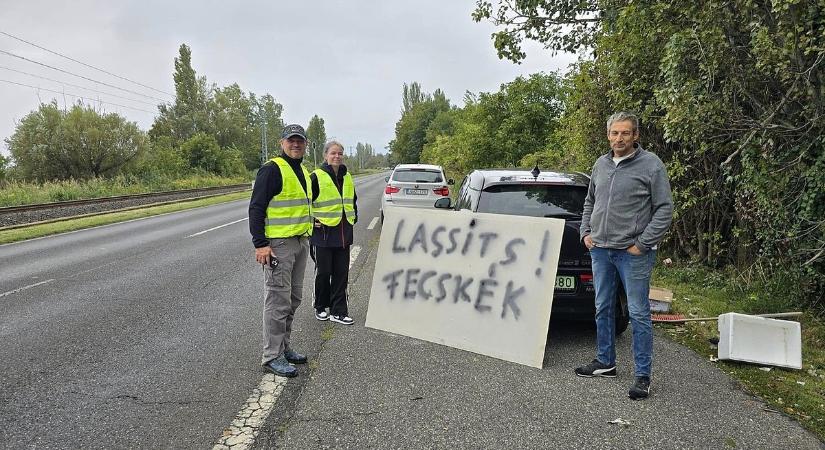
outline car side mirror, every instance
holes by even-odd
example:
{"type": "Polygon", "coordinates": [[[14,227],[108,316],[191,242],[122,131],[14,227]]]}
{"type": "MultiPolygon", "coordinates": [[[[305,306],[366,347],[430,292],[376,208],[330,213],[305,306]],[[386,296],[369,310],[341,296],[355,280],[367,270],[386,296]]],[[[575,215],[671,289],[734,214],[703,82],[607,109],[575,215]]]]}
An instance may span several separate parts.
{"type": "Polygon", "coordinates": [[[451,198],[447,197],[444,197],[439,199],[435,201],[434,206],[435,208],[444,209],[450,209],[451,207],[451,198]]]}
{"type": "Polygon", "coordinates": [[[448,179],[447,184],[450,185],[454,185],[455,183],[453,179],[448,179]]]}
{"type": "Polygon", "coordinates": [[[387,176],[385,178],[385,182],[388,182],[390,178],[391,177],[387,176]]]}

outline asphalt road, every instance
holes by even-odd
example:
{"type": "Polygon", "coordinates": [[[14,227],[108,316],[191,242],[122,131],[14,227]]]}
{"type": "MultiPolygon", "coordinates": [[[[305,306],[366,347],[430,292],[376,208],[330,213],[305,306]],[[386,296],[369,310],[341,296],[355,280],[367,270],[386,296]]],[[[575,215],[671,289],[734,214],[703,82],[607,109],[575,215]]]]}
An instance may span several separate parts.
{"type": "MultiPolygon", "coordinates": [[[[263,289],[260,269],[254,262],[246,218],[246,202],[241,201],[35,240],[0,247],[0,448],[211,448],[260,382],[260,318],[263,289]]],[[[642,402],[631,402],[625,394],[631,381],[629,333],[618,340],[619,376],[615,379],[584,379],[574,376],[572,368],[593,358],[593,329],[573,324],[552,323],[543,369],[536,369],[363,327],[381,224],[374,225],[384,180],[382,175],[357,179],[360,219],[355,229],[360,252],[351,270],[350,311],[357,324],[347,327],[314,320],[309,287],[294,324],[293,346],[310,354],[311,364],[300,367],[301,375],[286,382],[254,444],[259,448],[726,448],[823,448],[822,443],[784,415],[765,411],[765,405],[744,393],[709,361],[657,334],[652,398],[642,402]],[[618,417],[630,423],[626,426],[607,424],[618,417]]],[[[311,286],[312,267],[307,267],[305,286],[311,286]]]]}

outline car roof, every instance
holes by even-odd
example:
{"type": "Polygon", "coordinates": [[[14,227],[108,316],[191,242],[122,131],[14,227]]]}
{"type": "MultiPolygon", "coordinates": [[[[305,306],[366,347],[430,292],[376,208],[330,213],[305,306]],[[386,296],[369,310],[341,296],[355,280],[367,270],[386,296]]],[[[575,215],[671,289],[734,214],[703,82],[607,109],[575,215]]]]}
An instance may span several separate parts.
{"type": "Polygon", "coordinates": [[[540,184],[546,183],[578,185],[583,186],[588,186],[590,180],[588,176],[582,173],[576,172],[558,172],[541,170],[538,177],[534,177],[530,169],[479,169],[474,172],[480,173],[484,180],[484,186],[495,184],[534,183],[540,184]]]}
{"type": "Polygon", "coordinates": [[[395,168],[395,170],[402,169],[425,169],[432,170],[443,171],[442,167],[438,165],[422,164],[398,164],[395,168]]]}

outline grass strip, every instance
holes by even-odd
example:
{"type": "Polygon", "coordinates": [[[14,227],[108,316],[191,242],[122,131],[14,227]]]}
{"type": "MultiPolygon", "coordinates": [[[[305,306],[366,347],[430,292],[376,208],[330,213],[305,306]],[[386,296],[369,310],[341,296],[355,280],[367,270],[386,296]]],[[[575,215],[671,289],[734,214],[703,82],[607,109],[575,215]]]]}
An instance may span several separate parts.
{"type": "MultiPolygon", "coordinates": [[[[825,440],[825,321],[813,314],[807,312],[801,316],[803,369],[797,370],[765,366],[733,361],[718,361],[714,362],[722,371],[738,381],[745,391],[764,400],[769,405],[768,410],[785,414],[795,419],[821,440],[825,440]]],[[[751,314],[785,312],[795,310],[792,300],[767,296],[754,289],[743,288],[737,274],[689,267],[657,267],[653,284],[673,290],[673,304],[674,312],[683,314],[687,317],[707,317],[729,312],[751,314]]],[[[710,360],[716,359],[717,351],[710,339],[719,337],[717,321],[689,322],[683,325],[657,324],[671,339],[684,345],[710,360]]]]}
{"type": "Polygon", "coordinates": [[[251,196],[249,191],[244,191],[198,199],[146,207],[110,212],[83,217],[38,224],[20,228],[10,229],[0,231],[0,244],[3,244],[89,228],[174,212],[197,208],[242,199],[247,199],[251,196]]]}

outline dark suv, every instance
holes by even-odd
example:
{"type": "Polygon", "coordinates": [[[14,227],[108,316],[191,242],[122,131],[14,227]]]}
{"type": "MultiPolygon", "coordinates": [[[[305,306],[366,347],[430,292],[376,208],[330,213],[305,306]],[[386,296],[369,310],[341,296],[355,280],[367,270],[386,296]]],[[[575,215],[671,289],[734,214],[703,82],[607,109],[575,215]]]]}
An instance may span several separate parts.
{"type": "MultiPolygon", "coordinates": [[[[593,277],[589,252],[579,239],[579,232],[584,204],[590,177],[579,173],[564,173],[519,169],[484,169],[471,172],[463,181],[459,189],[455,204],[448,198],[439,199],[434,205],[438,208],[461,210],[465,209],[476,212],[565,219],[565,227],[562,239],[551,317],[563,319],[594,321],[595,309],[593,277]]],[[[626,298],[623,289],[619,289],[616,300],[616,335],[624,332],[628,325],[629,317],[626,298]]]]}

